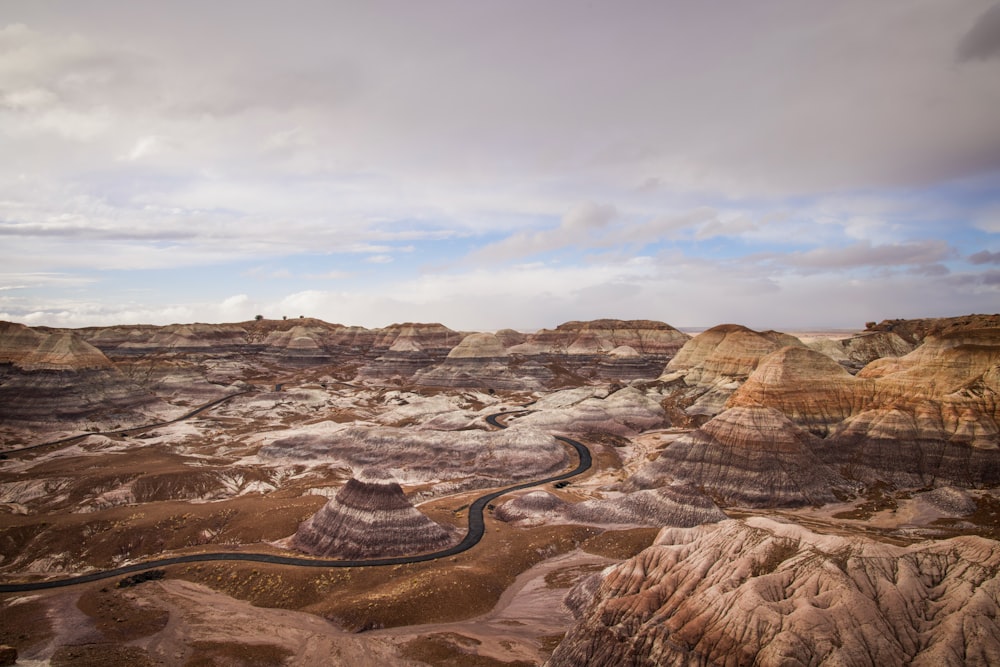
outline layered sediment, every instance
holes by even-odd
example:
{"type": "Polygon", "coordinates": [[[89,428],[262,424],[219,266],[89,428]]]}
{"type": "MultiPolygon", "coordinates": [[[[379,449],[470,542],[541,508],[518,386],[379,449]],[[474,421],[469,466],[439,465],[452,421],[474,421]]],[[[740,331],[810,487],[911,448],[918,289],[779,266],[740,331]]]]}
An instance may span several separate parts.
{"type": "Polygon", "coordinates": [[[723,324],[704,331],[687,342],[670,361],[659,379],[673,386],[672,399],[686,415],[698,423],[700,417],[710,417],[719,413],[733,394],[757,367],[762,358],[785,346],[802,346],[801,342],[793,336],[773,331],[757,332],[741,325],[723,324]]]}
{"type": "Polygon", "coordinates": [[[801,665],[846,664],[858,666],[996,664],[1000,659],[1000,581],[995,574],[1000,566],[1000,544],[973,536],[900,547],[865,539],[820,535],[797,526],[758,518],[683,529],[664,529],[654,545],[635,557],[590,578],[573,589],[566,600],[579,620],[553,653],[549,667],[587,664],[596,667],[623,665],[790,664],[801,665]]]}
{"type": "Polygon", "coordinates": [[[655,461],[643,467],[622,486],[624,490],[656,488],[679,482],[698,488],[724,506],[764,507],[818,505],[836,501],[838,489],[844,493],[854,490],[852,485],[822,460],[818,454],[820,439],[799,428],[780,412],[769,408],[730,408],[696,430],[681,437],[663,449],[655,461]]]}
{"type": "Polygon", "coordinates": [[[300,525],[291,542],[294,548],[316,556],[331,558],[360,559],[418,554],[442,549],[457,541],[457,531],[437,524],[413,506],[392,476],[372,468],[366,468],[352,477],[338,493],[312,517],[300,525]]]}
{"type": "Polygon", "coordinates": [[[0,326],[0,403],[3,407],[3,420],[6,424],[43,425],[47,428],[72,428],[95,427],[100,429],[129,426],[148,421],[151,417],[171,414],[171,408],[151,394],[136,386],[98,349],[70,333],[61,331],[36,331],[18,324],[2,322],[0,326]]]}
{"type": "Polygon", "coordinates": [[[726,516],[707,496],[692,487],[681,485],[669,485],[657,489],[632,492],[611,498],[590,500],[574,503],[567,502],[546,491],[533,491],[509,501],[497,508],[495,515],[498,519],[523,525],[535,525],[541,523],[570,523],[603,526],[672,526],[687,527],[724,520],[726,516]]]}

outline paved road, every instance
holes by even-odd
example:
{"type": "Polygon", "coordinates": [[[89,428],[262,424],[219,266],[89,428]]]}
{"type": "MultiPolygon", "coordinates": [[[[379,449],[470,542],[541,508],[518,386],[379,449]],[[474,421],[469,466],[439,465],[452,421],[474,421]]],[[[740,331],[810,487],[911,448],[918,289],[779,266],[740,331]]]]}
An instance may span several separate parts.
{"type": "MultiPolygon", "coordinates": [[[[0,593],[21,592],[58,588],[132,574],[146,570],[180,564],[219,561],[247,561],[301,567],[332,568],[382,566],[424,562],[452,556],[470,549],[479,542],[485,533],[484,510],[490,502],[501,496],[514,491],[568,479],[580,474],[592,467],[592,458],[589,449],[580,442],[561,436],[553,436],[559,441],[571,447],[577,452],[579,463],[574,469],[559,475],[511,486],[480,496],[469,507],[467,533],[461,542],[449,548],[435,552],[408,556],[360,560],[335,560],[253,553],[233,552],[218,552],[191,554],[151,560],[127,566],[60,579],[28,583],[12,583],[0,584],[0,593]]],[[[496,428],[507,428],[504,424],[497,421],[498,417],[518,413],[501,413],[487,416],[486,421],[496,428]]],[[[185,417],[189,417],[212,405],[206,405],[185,417]]]]}
{"type": "Polygon", "coordinates": [[[88,432],[56,440],[0,452],[0,457],[8,458],[12,455],[57,445],[64,445],[94,435],[110,436],[115,435],[125,435],[175,423],[189,419],[205,411],[230,400],[235,397],[249,393],[249,391],[242,391],[208,402],[181,416],[171,420],[131,428],[100,432],[88,432]]]}

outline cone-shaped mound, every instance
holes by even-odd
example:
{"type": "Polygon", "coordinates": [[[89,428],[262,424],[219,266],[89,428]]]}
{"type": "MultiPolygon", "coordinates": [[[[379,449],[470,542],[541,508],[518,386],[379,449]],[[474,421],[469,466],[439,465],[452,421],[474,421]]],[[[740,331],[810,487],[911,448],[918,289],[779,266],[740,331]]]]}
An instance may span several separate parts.
{"type": "Polygon", "coordinates": [[[453,530],[437,524],[414,507],[406,497],[398,483],[389,475],[379,470],[368,468],[355,475],[332,499],[311,518],[302,523],[292,539],[292,547],[317,556],[350,559],[363,559],[424,553],[447,547],[456,540],[453,530]]]}
{"type": "Polygon", "coordinates": [[[761,406],[777,409],[798,425],[825,436],[832,425],[837,424],[855,412],[865,408],[871,399],[871,383],[854,378],[839,364],[823,354],[804,347],[787,346],[761,359],[758,367],[732,396],[725,407],[761,406]]]}
{"type": "Polygon", "coordinates": [[[662,451],[659,458],[636,473],[625,487],[656,488],[670,481],[686,483],[701,489],[711,497],[726,504],[756,507],[818,505],[835,501],[834,487],[848,488],[849,484],[821,461],[815,450],[822,441],[795,425],[776,409],[757,407],[742,407],[727,410],[697,430],[677,440],[662,451]]]}
{"type": "Polygon", "coordinates": [[[794,345],[802,346],[801,341],[790,335],[772,331],[760,332],[738,325],[727,325],[714,327],[689,340],[678,352],[666,367],[667,372],[687,371],[686,383],[690,385],[707,385],[721,378],[744,379],[751,374],[763,357],[785,346],[794,345]]]}

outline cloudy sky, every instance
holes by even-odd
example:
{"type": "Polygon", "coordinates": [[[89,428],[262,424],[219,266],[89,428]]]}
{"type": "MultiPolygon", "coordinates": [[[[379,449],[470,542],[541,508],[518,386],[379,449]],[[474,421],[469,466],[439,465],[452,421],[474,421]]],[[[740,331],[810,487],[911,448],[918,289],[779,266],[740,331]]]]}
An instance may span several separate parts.
{"type": "Polygon", "coordinates": [[[647,318],[692,327],[735,321],[759,328],[861,327],[866,320],[1000,311],[1000,5],[994,0],[731,1],[261,2],[3,1],[0,14],[0,319],[55,326],[210,321],[305,315],[346,324],[380,326],[403,321],[438,321],[457,329],[536,328],[596,317],[647,318]]]}

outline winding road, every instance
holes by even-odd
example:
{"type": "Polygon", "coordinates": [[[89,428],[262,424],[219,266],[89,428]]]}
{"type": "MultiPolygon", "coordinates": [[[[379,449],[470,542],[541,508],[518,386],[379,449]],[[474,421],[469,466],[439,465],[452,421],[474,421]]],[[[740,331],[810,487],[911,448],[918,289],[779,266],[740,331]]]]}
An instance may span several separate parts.
{"type": "MultiPolygon", "coordinates": [[[[21,583],[0,583],[0,593],[37,591],[64,587],[128,575],[152,569],[181,564],[220,561],[246,561],[300,567],[325,568],[366,567],[419,563],[452,556],[469,550],[481,540],[485,532],[484,510],[493,500],[510,492],[568,479],[583,473],[592,466],[592,458],[589,449],[578,441],[562,436],[552,436],[576,451],[579,460],[576,468],[562,474],[506,487],[478,497],[469,507],[467,532],[463,539],[454,546],[435,552],[406,556],[358,560],[344,560],[322,559],[271,554],[234,552],[217,552],[190,554],[150,560],[121,567],[53,580],[21,583]]],[[[162,424],[167,424],[189,418],[239,394],[234,394],[202,406],[182,417],[162,424]]],[[[491,414],[485,420],[493,427],[503,429],[507,426],[498,420],[499,417],[519,412],[491,414]]],[[[67,442],[83,436],[74,437],[11,451],[17,452],[67,442]]],[[[141,429],[137,428],[113,433],[123,433],[141,429]]],[[[157,425],[141,427],[150,428],[157,425]]]]}

